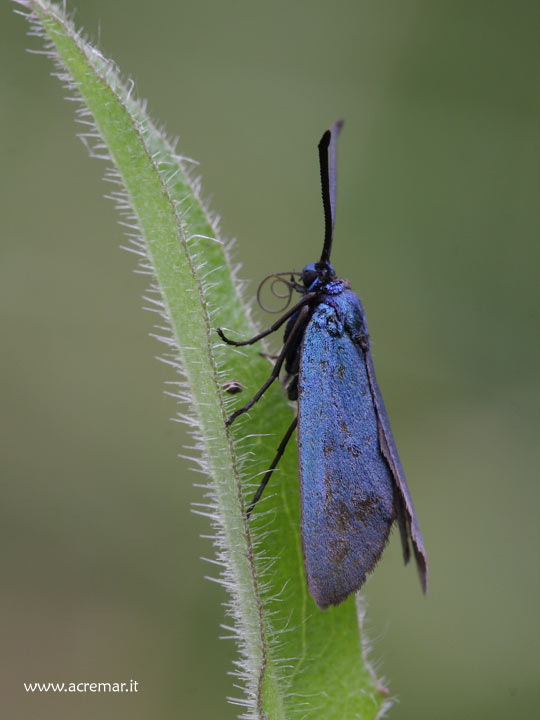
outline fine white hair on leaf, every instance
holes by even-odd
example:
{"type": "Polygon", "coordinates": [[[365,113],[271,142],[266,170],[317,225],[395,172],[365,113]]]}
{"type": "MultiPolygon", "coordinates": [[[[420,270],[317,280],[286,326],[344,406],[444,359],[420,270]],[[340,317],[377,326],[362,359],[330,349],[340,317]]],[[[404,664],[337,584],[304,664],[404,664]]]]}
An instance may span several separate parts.
{"type": "MultiPolygon", "coordinates": [[[[85,129],[78,135],[90,156],[111,163],[105,170],[104,180],[119,189],[106,193],[120,214],[119,223],[125,229],[129,245],[125,247],[139,259],[136,273],[150,275],[152,283],[144,299],[146,306],[167,321],[167,326],[160,325],[152,335],[165,346],[175,351],[170,355],[164,353],[160,359],[181,375],[180,390],[175,396],[186,410],[178,410],[175,420],[187,424],[197,442],[194,449],[198,456],[185,456],[196,469],[208,474],[211,470],[199,420],[189,393],[190,381],[185,372],[184,356],[201,350],[187,345],[178,347],[174,333],[169,322],[169,312],[153,280],[153,269],[144,234],[130,196],[124,187],[124,180],[112,162],[111,155],[81,96],[77,85],[69,75],[59,55],[44,31],[38,16],[31,12],[25,14],[30,23],[30,33],[44,40],[45,48],[39,52],[51,58],[55,64],[55,74],[65,86],[69,99],[80,106],[76,110],[76,119],[85,129]],[[150,297],[150,293],[156,293],[157,297],[150,297]]],[[[208,268],[198,247],[200,241],[210,241],[224,248],[226,255],[232,245],[221,239],[218,214],[209,213],[207,205],[202,201],[200,179],[194,179],[185,166],[195,166],[194,161],[170,150],[174,147],[161,132],[161,140],[166,151],[156,150],[148,153],[161,177],[165,188],[171,188],[182,175],[186,179],[192,199],[187,196],[176,200],[170,193],[175,210],[183,209],[180,224],[186,237],[186,245],[192,254],[191,262],[199,276],[198,280],[203,306],[210,306],[203,297],[216,285],[209,280],[216,268],[208,268]],[[194,202],[203,207],[211,233],[189,232],[190,205],[194,202]]],[[[254,718],[258,716],[257,705],[258,700],[257,679],[259,661],[250,656],[248,636],[252,630],[247,627],[237,598],[238,586],[229,555],[230,551],[223,530],[224,519],[217,502],[214,486],[210,483],[205,488],[208,501],[197,506],[192,510],[208,517],[215,531],[212,539],[216,548],[215,564],[223,570],[222,575],[214,580],[224,585],[231,594],[232,600],[226,607],[226,613],[234,620],[234,632],[240,651],[240,660],[236,665],[235,673],[243,682],[245,717],[254,718]]],[[[63,19],[66,27],[96,70],[122,100],[142,138],[146,141],[151,135],[160,134],[144,117],[147,102],[134,100],[134,82],[130,79],[122,86],[116,65],[84,42],[82,33],[74,30],[69,20],[63,19]]],[[[205,443],[211,442],[213,438],[211,433],[205,432],[205,443]]],[[[214,465],[213,471],[221,471],[219,466],[214,465]]],[[[191,364],[197,364],[197,359],[191,359],[191,364]]]]}
{"type": "MultiPolygon", "coordinates": [[[[166,392],[180,404],[173,421],[186,424],[194,443],[183,448],[192,470],[209,478],[207,483],[199,485],[203,501],[193,504],[192,511],[209,518],[215,558],[208,560],[220,573],[208,579],[223,586],[231,596],[224,606],[229,623],[222,627],[237,642],[240,656],[232,671],[243,697],[229,699],[243,709],[245,720],[263,720],[263,685],[268,677],[280,688],[288,716],[301,717],[317,708],[316,696],[287,692],[292,672],[304,672],[313,658],[302,657],[302,670],[295,666],[301,659],[286,657],[284,638],[299,626],[290,615],[284,623],[277,611],[292,591],[288,582],[277,588],[270,582],[281,552],[267,550],[265,542],[277,532],[271,525],[276,510],[268,507],[273,494],[268,491],[258,507],[255,536],[249,533],[244,505],[266,471],[261,458],[254,452],[259,440],[272,434],[247,432],[249,420],[247,413],[235,424],[234,437],[245,434],[233,443],[233,435],[226,433],[224,420],[236,399],[225,395],[221,384],[228,379],[223,342],[217,342],[213,322],[220,310],[217,275],[226,267],[232,277],[232,294],[228,290],[228,303],[236,303],[236,314],[229,322],[245,327],[246,314],[254,332],[258,331],[251,317],[254,300],[244,298],[249,283],[238,278],[241,265],[233,260],[234,241],[223,237],[219,216],[209,208],[209,200],[203,196],[196,161],[177,152],[177,138],[168,141],[164,126],[153,123],[146,114],[147,100],[135,98],[135,82],[130,78],[123,80],[116,64],[86,42],[81,30],[76,30],[68,17],[56,17],[77,50],[88,75],[96,76],[107,94],[108,109],[118,102],[130,125],[130,138],[143,149],[141,164],[150,165],[160,198],[165,198],[167,210],[153,220],[156,226],[166,214],[172,220],[167,226],[165,246],[168,251],[181,246],[187,263],[170,262],[162,293],[156,282],[151,230],[144,221],[129,184],[114,163],[120,156],[103,141],[102,132],[81,95],[83,83],[72,79],[53,43],[37,12],[31,11],[34,3],[42,13],[60,13],[60,8],[44,0],[14,0],[29,11],[24,13],[30,24],[30,34],[43,39],[44,49],[37,52],[51,58],[56,66],[53,73],[63,83],[70,101],[74,102],[80,138],[90,156],[108,162],[103,179],[109,184],[107,196],[114,204],[127,239],[126,249],[138,260],[135,272],[149,277],[149,286],[143,297],[146,309],[159,315],[150,335],[162,344],[159,360],[169,366],[179,379],[168,382],[166,392]],[[201,335],[179,333],[173,318],[179,307],[183,308],[182,328],[200,323],[201,335]],[[220,503],[220,479],[232,478],[230,495],[235,505],[220,503]],[[166,289],[179,286],[190,301],[175,307],[166,289]],[[250,568],[241,578],[240,566],[250,568]],[[273,675],[266,672],[271,658],[273,675]],[[248,593],[251,613],[246,611],[248,593]],[[204,412],[217,406],[218,412],[204,412]]],[[[249,357],[248,351],[228,347],[228,352],[240,367],[238,360],[249,357]]],[[[310,616],[302,615],[305,624],[310,616]]]]}

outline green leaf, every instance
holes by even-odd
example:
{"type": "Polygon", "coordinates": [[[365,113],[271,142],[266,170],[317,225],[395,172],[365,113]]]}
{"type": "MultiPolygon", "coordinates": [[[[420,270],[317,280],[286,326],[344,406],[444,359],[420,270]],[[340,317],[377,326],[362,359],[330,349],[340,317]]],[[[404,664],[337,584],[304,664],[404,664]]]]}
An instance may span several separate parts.
{"type": "Polygon", "coordinates": [[[178,396],[181,406],[178,418],[189,423],[196,439],[197,455],[194,463],[209,476],[204,502],[198,510],[209,515],[214,530],[217,560],[221,567],[220,580],[230,592],[229,611],[240,654],[236,670],[245,694],[238,702],[245,707],[245,718],[377,718],[388,705],[385,691],[378,683],[366,659],[366,649],[361,636],[362,604],[353,597],[338,607],[322,611],[313,602],[306,588],[299,528],[299,503],[295,443],[291,442],[267,491],[248,524],[245,508],[292,419],[292,411],[278,382],[269,390],[262,403],[228,429],[224,422],[227,415],[255,392],[268,377],[270,366],[257,346],[235,350],[222,344],[214,329],[220,326],[240,337],[251,337],[254,330],[217,223],[201,200],[201,190],[189,163],[177,155],[165,136],[150,121],[143,105],[131,97],[130,84],[122,82],[116,67],[79,35],[61,7],[43,0],[15,0],[24,7],[33,33],[42,37],[63,81],[80,102],[78,118],[88,126],[83,138],[92,154],[111,161],[105,178],[118,186],[111,194],[128,225],[132,247],[140,256],[140,266],[153,277],[148,300],[167,325],[159,337],[168,345],[163,357],[179,371],[178,396]],[[245,391],[237,396],[223,394],[223,384],[230,380],[240,380],[245,391]]]}

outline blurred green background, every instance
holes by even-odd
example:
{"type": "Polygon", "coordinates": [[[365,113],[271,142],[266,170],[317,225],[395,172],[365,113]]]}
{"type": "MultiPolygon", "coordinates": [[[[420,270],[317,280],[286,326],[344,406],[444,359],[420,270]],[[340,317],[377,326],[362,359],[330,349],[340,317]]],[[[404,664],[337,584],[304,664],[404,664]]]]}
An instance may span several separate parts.
{"type": "MultiPolygon", "coordinates": [[[[366,589],[372,658],[400,700],[389,715],[396,720],[532,717],[538,713],[540,637],[539,499],[540,329],[538,2],[345,1],[311,2],[78,0],[76,19],[136,83],[136,90],[173,135],[180,134],[180,151],[200,161],[206,191],[223,219],[224,233],[238,238],[237,256],[253,286],[270,271],[298,268],[318,257],[323,230],[315,143],[337,115],[347,118],[339,149],[339,206],[333,262],[363,298],[375,344],[375,361],[432,564],[430,594],[422,598],[414,568],[403,568],[396,536],[366,589]]],[[[238,712],[223,699],[236,693],[227,674],[236,651],[231,640],[219,640],[224,594],[202,576],[214,572],[198,558],[211,555],[207,521],[190,513],[190,503],[199,500],[198,479],[176,455],[189,440],[181,427],[168,421],[176,406],[162,391],[172,372],[153,358],[161,349],[148,335],[154,318],[140,309],[146,280],[132,273],[133,259],[118,248],[125,242],[111,202],[104,200],[103,163],[89,160],[75,133],[72,108],[45,58],[25,54],[40,43],[25,36],[25,23],[6,2],[0,11],[2,218],[1,294],[2,462],[2,667],[0,682],[2,717],[47,720],[234,718],[238,712]],[[138,695],[27,695],[22,681],[124,681],[132,678],[141,683],[138,695]]]]}

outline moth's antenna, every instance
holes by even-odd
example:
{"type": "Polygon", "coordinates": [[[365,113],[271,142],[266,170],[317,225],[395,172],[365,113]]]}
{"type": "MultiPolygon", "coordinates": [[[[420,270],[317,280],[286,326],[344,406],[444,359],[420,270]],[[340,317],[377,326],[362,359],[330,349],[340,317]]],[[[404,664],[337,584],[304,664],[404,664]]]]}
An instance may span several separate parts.
{"type": "Polygon", "coordinates": [[[320,167],[322,195],[325,224],[325,230],[323,250],[321,256],[320,262],[323,263],[329,262],[333,237],[333,231],[335,223],[336,203],[336,171],[337,149],[337,138],[343,125],[343,120],[337,120],[330,129],[324,133],[318,146],[320,167]]]}
{"type": "Polygon", "coordinates": [[[331,131],[327,130],[323,135],[318,145],[321,181],[323,207],[325,226],[324,242],[323,249],[320,261],[321,263],[329,261],[333,233],[332,212],[330,198],[329,173],[328,150],[331,139],[331,131]]]}

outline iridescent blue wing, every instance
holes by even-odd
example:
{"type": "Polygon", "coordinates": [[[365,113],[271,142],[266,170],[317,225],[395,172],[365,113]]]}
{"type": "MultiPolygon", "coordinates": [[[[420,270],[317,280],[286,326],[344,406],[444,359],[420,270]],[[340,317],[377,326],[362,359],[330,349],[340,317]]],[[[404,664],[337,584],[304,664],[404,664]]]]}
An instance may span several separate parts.
{"type": "Polygon", "coordinates": [[[311,594],[320,608],[339,603],[363,584],[367,573],[373,569],[383,550],[396,514],[394,496],[394,480],[388,463],[381,453],[378,414],[373,398],[369,371],[362,348],[348,329],[349,319],[358,315],[359,300],[353,293],[346,291],[317,306],[304,334],[299,375],[298,434],[302,540],[307,582],[311,594]]]}
{"type": "Polygon", "coordinates": [[[320,607],[339,603],[363,584],[366,574],[374,568],[386,544],[392,523],[397,519],[400,527],[406,560],[408,556],[408,536],[412,539],[422,584],[425,590],[427,579],[427,560],[416,517],[376,379],[370,354],[366,320],[360,301],[354,293],[347,290],[317,307],[305,332],[302,347],[299,380],[299,404],[298,433],[302,539],[308,588],[320,607]]]}

